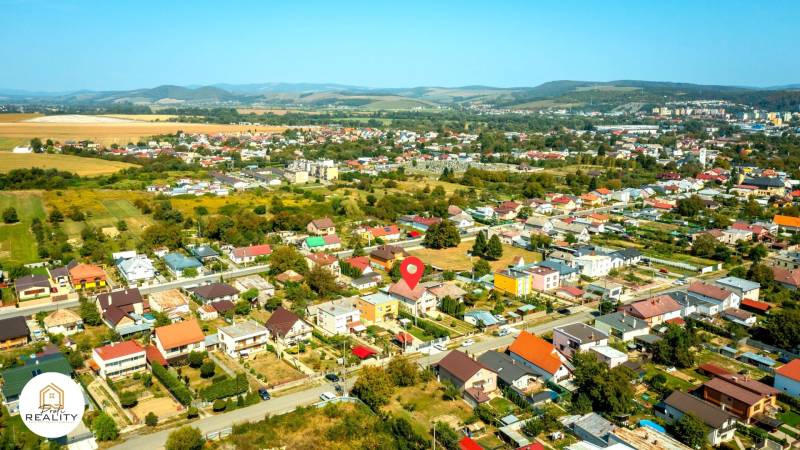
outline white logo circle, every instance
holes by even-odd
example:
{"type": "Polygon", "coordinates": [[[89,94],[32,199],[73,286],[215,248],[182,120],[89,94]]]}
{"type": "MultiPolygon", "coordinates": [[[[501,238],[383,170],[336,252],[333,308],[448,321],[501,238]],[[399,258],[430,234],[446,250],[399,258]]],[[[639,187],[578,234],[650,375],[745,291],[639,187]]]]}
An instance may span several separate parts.
{"type": "MultiPolygon", "coordinates": [[[[19,401],[19,413],[24,423],[33,433],[46,438],[57,438],[65,436],[76,428],[82,419],[85,405],[85,401],[80,386],[68,376],[54,372],[46,372],[35,376],[24,386],[19,401]]],[[[33,366],[31,370],[37,370],[33,366]]]]}

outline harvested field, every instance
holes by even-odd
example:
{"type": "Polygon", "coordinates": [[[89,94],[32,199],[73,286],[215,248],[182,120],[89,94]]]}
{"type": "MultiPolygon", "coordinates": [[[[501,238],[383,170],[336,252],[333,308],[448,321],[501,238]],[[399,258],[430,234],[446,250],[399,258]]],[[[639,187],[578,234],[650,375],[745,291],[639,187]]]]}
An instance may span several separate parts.
{"type": "Polygon", "coordinates": [[[177,117],[176,115],[166,114],[106,114],[99,117],[108,117],[122,119],[145,122],[165,121],[177,117]]]}
{"type": "Polygon", "coordinates": [[[54,154],[22,154],[3,152],[0,156],[0,173],[5,173],[15,169],[29,168],[56,169],[76,173],[81,176],[95,176],[111,174],[123,169],[137,166],[129,163],[68,155],[54,154]]]}
{"type": "Polygon", "coordinates": [[[0,115],[0,123],[13,122],[18,122],[37,118],[42,116],[42,114],[34,113],[4,113],[0,115]]]}
{"type": "MultiPolygon", "coordinates": [[[[191,133],[204,133],[208,134],[223,133],[268,132],[282,132],[287,127],[277,126],[248,126],[217,124],[198,124],[190,123],[126,121],[122,119],[117,119],[118,123],[83,123],[79,122],[61,123],[52,122],[56,116],[48,116],[49,123],[35,122],[24,122],[0,123],[0,138],[19,138],[30,139],[38,136],[41,140],[51,139],[55,141],[76,140],[88,140],[108,145],[113,143],[124,144],[137,141],[154,135],[171,134],[180,131],[191,133]]],[[[104,119],[113,120],[109,116],[104,119]]]]}

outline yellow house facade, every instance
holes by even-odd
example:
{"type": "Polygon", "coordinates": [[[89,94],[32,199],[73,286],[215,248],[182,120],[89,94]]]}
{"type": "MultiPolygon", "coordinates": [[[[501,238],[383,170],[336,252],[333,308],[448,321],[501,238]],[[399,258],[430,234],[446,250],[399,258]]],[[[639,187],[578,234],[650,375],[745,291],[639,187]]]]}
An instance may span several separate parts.
{"type": "Polygon", "coordinates": [[[358,298],[357,303],[357,308],[359,309],[362,321],[373,323],[380,323],[392,320],[398,317],[398,313],[399,303],[397,299],[379,291],[378,293],[368,295],[358,298]]]}
{"type": "Polygon", "coordinates": [[[505,269],[494,273],[494,289],[501,292],[517,297],[531,294],[532,290],[531,275],[522,271],[511,269],[505,269]]]}

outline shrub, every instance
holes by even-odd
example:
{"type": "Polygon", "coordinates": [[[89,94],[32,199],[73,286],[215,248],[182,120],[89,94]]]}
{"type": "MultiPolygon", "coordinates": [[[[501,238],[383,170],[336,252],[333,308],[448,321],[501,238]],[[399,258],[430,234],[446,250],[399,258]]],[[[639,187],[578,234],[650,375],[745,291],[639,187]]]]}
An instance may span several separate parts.
{"type": "Polygon", "coordinates": [[[189,419],[194,418],[199,416],[199,412],[197,408],[193,406],[192,406],[188,408],[187,413],[187,418],[189,419]]]}
{"type": "Polygon", "coordinates": [[[218,399],[213,402],[213,406],[212,408],[214,412],[218,412],[224,410],[226,407],[226,403],[223,399],[218,399]]]}
{"type": "Polygon", "coordinates": [[[203,378],[209,378],[214,376],[216,370],[216,366],[212,361],[208,361],[203,363],[200,369],[200,376],[203,378]]]}
{"type": "Polygon", "coordinates": [[[131,391],[124,391],[119,396],[121,406],[125,408],[130,408],[136,405],[138,402],[136,393],[131,391]]]}
{"type": "Polygon", "coordinates": [[[158,421],[158,417],[151,411],[145,417],[145,423],[147,426],[154,427],[157,425],[158,421]]]}
{"type": "Polygon", "coordinates": [[[225,398],[241,394],[247,391],[249,386],[246,375],[242,373],[238,373],[235,378],[228,378],[223,381],[217,382],[202,391],[200,396],[207,401],[211,401],[225,398]]]}
{"type": "Polygon", "coordinates": [[[192,397],[191,393],[183,383],[183,382],[176,377],[160,364],[156,362],[152,364],[152,372],[182,405],[188,405],[191,403],[192,397]]]}

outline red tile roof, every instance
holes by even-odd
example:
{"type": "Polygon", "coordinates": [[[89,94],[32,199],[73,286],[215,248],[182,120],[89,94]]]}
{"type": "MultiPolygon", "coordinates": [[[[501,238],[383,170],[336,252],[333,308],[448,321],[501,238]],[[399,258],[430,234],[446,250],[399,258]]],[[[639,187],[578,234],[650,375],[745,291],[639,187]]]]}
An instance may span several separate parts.
{"type": "Polygon", "coordinates": [[[376,351],[370,348],[362,345],[359,345],[352,348],[352,354],[356,355],[358,358],[363,360],[378,353],[376,351]]]}
{"type": "Polygon", "coordinates": [[[699,281],[697,281],[688,286],[688,291],[694,293],[710,298],[722,301],[726,299],[733,294],[732,292],[722,288],[706,283],[699,281]]]}
{"type": "Polygon", "coordinates": [[[167,366],[167,361],[160,352],[155,346],[151,344],[145,348],[147,361],[152,365],[155,363],[158,363],[163,366],[167,366]]]}
{"type": "Polygon", "coordinates": [[[526,331],[522,331],[511,345],[508,350],[547,372],[554,375],[562,365],[562,361],[554,346],[541,338],[526,331]]]}
{"type": "Polygon", "coordinates": [[[271,254],[272,252],[271,246],[267,244],[257,245],[247,247],[234,248],[233,252],[234,256],[238,258],[248,257],[252,257],[265,256],[271,254]]]}
{"type": "Polygon", "coordinates": [[[370,259],[366,256],[357,256],[355,257],[351,257],[344,260],[344,261],[354,268],[359,270],[363,272],[366,268],[370,266],[370,259]]]}
{"type": "Polygon", "coordinates": [[[409,287],[405,280],[402,279],[390,286],[389,293],[403,298],[415,301],[419,300],[424,294],[426,290],[421,284],[417,284],[413,290],[409,287]]]}
{"type": "Polygon", "coordinates": [[[775,370],[775,373],[784,377],[789,378],[796,381],[800,381],[800,359],[794,359],[787,364],[775,370]]]}
{"type": "Polygon", "coordinates": [[[771,305],[765,302],[749,299],[745,299],[741,301],[740,306],[741,307],[762,312],[768,311],[771,307],[771,305]]]}
{"type": "Polygon", "coordinates": [[[660,295],[658,296],[632,303],[626,306],[625,309],[628,313],[643,319],[648,319],[681,310],[681,305],[671,297],[667,295],[660,295]]]}
{"type": "Polygon", "coordinates": [[[459,441],[459,450],[484,450],[477,442],[466,436],[459,441]]]}
{"type": "Polygon", "coordinates": [[[94,349],[95,353],[103,360],[105,361],[131,355],[144,351],[144,348],[136,341],[131,340],[118,343],[114,343],[94,349]]]}
{"type": "Polygon", "coordinates": [[[773,273],[774,281],[784,284],[796,287],[800,286],[800,270],[796,269],[794,270],[790,270],[782,268],[776,267],[772,268],[773,273]]]}
{"type": "Polygon", "coordinates": [[[164,349],[170,349],[204,341],[204,335],[196,319],[188,320],[156,328],[155,333],[161,344],[164,349]]]}

